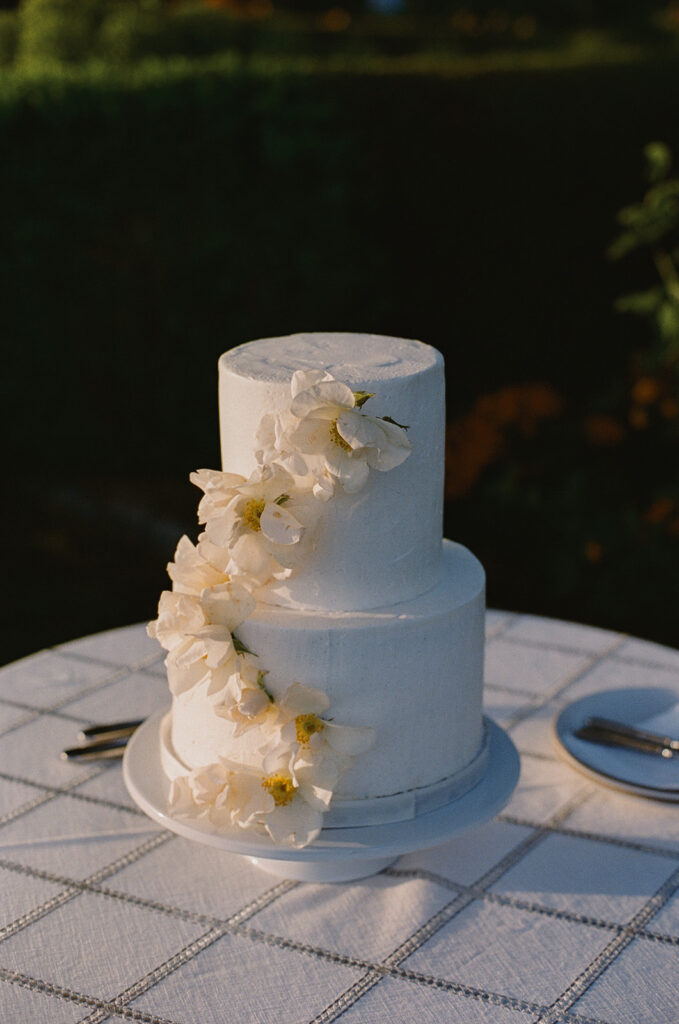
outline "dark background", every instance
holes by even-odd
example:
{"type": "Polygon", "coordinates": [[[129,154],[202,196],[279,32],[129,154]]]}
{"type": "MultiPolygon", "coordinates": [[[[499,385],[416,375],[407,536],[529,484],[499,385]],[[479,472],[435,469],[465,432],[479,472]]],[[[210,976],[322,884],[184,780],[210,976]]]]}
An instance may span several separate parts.
{"type": "MultiPolygon", "coordinates": [[[[488,604],[593,623],[677,645],[676,583],[679,566],[679,505],[674,368],[643,363],[651,338],[649,323],[614,311],[615,297],[653,282],[654,267],[643,253],[613,263],[605,253],[616,232],[616,211],[644,194],[643,146],[658,138],[679,149],[679,65],[674,46],[651,38],[633,58],[606,59],[606,48],[571,60],[538,58],[537,40],[508,59],[478,63],[478,37],[457,38],[458,58],[419,69],[364,55],[356,66],[247,60],[237,48],[204,57],[83,61],[72,57],[14,56],[0,73],[0,260],[7,493],[3,505],[8,573],[0,655],[3,662],[79,635],[153,617],[167,562],[182,531],[195,537],[197,493],[187,480],[192,468],[219,465],[216,361],[221,352],[248,339],[303,330],[350,330],[419,338],[439,347],[446,357],[450,443],[445,533],[471,546],[488,568],[488,604]],[[638,380],[651,374],[666,399],[638,400],[638,380]]],[[[241,18],[235,27],[255,38],[256,23],[241,18]]]]}

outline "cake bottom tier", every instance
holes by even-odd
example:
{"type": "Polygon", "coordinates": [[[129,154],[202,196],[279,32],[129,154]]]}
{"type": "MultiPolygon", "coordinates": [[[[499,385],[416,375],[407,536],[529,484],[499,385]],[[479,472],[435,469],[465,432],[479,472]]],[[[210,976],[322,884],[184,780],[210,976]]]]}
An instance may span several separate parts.
{"type": "MultiPolygon", "coordinates": [[[[251,617],[239,627],[238,634],[268,670],[267,688],[278,697],[295,681],[326,691],[331,702],[327,716],[340,725],[369,726],[375,730],[374,747],[357,757],[352,767],[341,777],[327,817],[327,825],[345,826],[404,820],[453,800],[479,782],[486,764],[482,702],[485,598],[485,576],[480,562],[463,546],[444,540],[442,580],[436,587],[411,601],[363,612],[319,612],[259,604],[251,617]]],[[[163,758],[168,775],[210,764],[220,757],[252,764],[252,754],[241,740],[233,736],[233,724],[214,713],[215,700],[201,686],[173,699],[170,739],[163,758]]]]}

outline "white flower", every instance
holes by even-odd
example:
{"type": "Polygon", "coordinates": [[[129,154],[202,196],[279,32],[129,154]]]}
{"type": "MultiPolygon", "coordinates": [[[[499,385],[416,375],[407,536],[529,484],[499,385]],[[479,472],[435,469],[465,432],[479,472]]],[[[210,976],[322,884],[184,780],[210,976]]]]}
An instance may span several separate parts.
{"type": "Polygon", "coordinates": [[[244,586],[240,578],[236,577],[215,586],[204,589],[201,593],[199,601],[207,622],[225,627],[232,633],[243,622],[250,617],[255,608],[256,603],[249,589],[244,586]]]}
{"type": "Polygon", "coordinates": [[[329,709],[329,700],[324,691],[295,682],[276,703],[278,714],[279,740],[271,752],[274,757],[282,755],[284,751],[291,751],[296,771],[325,762],[333,764],[338,772],[346,770],[351,765],[353,757],[368,750],[374,743],[375,733],[371,727],[356,727],[339,725],[320,716],[329,709]]]}
{"type": "Polygon", "coordinates": [[[225,760],[195,770],[174,780],[170,788],[169,799],[170,808],[177,816],[207,819],[218,828],[234,825],[244,828],[250,828],[259,823],[262,817],[275,809],[274,799],[263,785],[261,773],[232,768],[225,760]]]}
{"type": "Polygon", "coordinates": [[[281,467],[266,465],[256,469],[248,480],[230,473],[220,492],[219,503],[213,486],[210,508],[215,514],[206,520],[205,536],[212,545],[227,550],[236,569],[260,579],[270,577],[282,567],[293,568],[303,561],[308,545],[299,546],[307,528],[313,526],[318,517],[317,505],[310,490],[303,490],[297,487],[293,477],[281,467]]]}
{"type": "Polygon", "coordinates": [[[270,773],[231,766],[227,760],[221,760],[173,780],[169,795],[169,805],[173,815],[210,821],[217,829],[236,825],[244,830],[263,826],[275,843],[300,848],[312,841],[321,831],[324,814],[333,792],[326,787],[335,778],[326,771],[316,769],[296,772],[283,761],[270,773]]]}
{"type": "Polygon", "coordinates": [[[174,562],[169,563],[167,567],[168,573],[173,582],[173,590],[179,593],[198,595],[206,588],[228,581],[229,576],[212,565],[191,542],[188,537],[183,536],[180,540],[176,549],[174,562]]]}
{"type": "Polygon", "coordinates": [[[225,626],[215,625],[206,625],[200,629],[185,636],[181,642],[170,651],[165,662],[168,674],[168,682],[171,693],[177,696],[204,682],[208,683],[207,693],[211,695],[224,689],[230,677],[238,668],[238,655],[231,632],[225,626]]]}
{"type": "Polygon", "coordinates": [[[337,771],[333,765],[296,765],[292,756],[267,757],[264,763],[265,775],[262,780],[262,785],[273,798],[274,807],[263,819],[264,827],[276,844],[301,848],[316,838],[322,829],[323,817],[329,806],[337,779],[337,771]]]}
{"type": "Polygon", "coordinates": [[[158,619],[147,626],[148,634],[157,639],[169,652],[166,662],[170,690],[176,696],[203,682],[208,681],[208,693],[213,694],[224,689],[230,676],[238,669],[238,650],[233,637],[234,630],[254,611],[255,601],[249,591],[238,582],[227,578],[225,582],[203,589],[198,598],[194,595],[167,591],[161,594],[158,619]]]}
{"type": "Polygon", "coordinates": [[[409,455],[411,447],[403,427],[384,419],[366,415],[359,410],[371,395],[353,391],[345,384],[319,371],[298,371],[293,375],[291,413],[294,418],[280,434],[277,442],[282,451],[300,451],[317,480],[316,497],[328,497],[331,481],[340,481],[347,493],[356,493],[364,486],[371,468],[385,472],[401,464],[409,455]]]}
{"type": "Polygon", "coordinates": [[[221,703],[215,705],[214,710],[217,715],[234,723],[234,737],[238,737],[247,730],[267,725],[274,727],[277,716],[274,699],[266,686],[266,671],[262,670],[256,660],[246,655],[241,660],[239,670],[230,677],[224,692],[221,703]]]}
{"type": "Polygon", "coordinates": [[[205,614],[199,600],[195,595],[172,591],[163,591],[159,600],[157,619],[147,625],[147,634],[151,637],[157,639],[166,650],[170,651],[181,643],[187,633],[193,632],[206,624],[205,614]]]}
{"type": "Polygon", "coordinates": [[[276,415],[270,414],[264,415],[257,429],[255,439],[259,446],[255,453],[256,460],[260,465],[273,464],[279,465],[294,477],[303,479],[309,475],[310,470],[309,466],[300,453],[294,450],[287,440],[287,433],[296,423],[296,419],[288,408],[276,415]]]}

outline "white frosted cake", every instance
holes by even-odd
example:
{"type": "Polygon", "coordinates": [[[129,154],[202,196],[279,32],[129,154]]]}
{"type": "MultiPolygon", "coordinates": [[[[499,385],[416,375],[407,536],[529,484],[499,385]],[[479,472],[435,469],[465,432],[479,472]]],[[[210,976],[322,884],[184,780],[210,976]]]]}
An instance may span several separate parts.
{"type": "Polygon", "coordinates": [[[216,829],[248,828],[268,832],[274,842],[303,847],[324,828],[402,821],[449,803],[473,787],[483,777],[487,745],[481,710],[484,630],[484,570],[464,547],[441,539],[445,419],[443,358],[434,348],[416,341],[355,334],[300,334],[251,342],[225,353],[219,361],[219,400],[223,471],[201,470],[191,478],[205,493],[198,510],[204,529],[195,546],[184,537],[169,568],[174,588],[161,596],[158,618],[148,629],[169,650],[166,662],[173,703],[162,729],[163,768],[172,781],[170,801],[172,814],[203,819],[216,829]]]}

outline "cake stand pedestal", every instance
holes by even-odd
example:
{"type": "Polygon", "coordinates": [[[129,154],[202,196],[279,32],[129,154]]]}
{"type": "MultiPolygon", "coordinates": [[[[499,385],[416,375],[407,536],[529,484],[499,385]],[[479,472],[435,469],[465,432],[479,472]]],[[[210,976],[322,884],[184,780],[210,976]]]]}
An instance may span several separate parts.
{"type": "Polygon", "coordinates": [[[489,732],[489,756],[485,776],[471,791],[444,807],[407,821],[373,826],[324,829],[316,840],[302,850],[275,846],[268,836],[236,829],[217,832],[209,823],[172,817],[168,809],[169,782],[161,768],[160,747],[164,711],[149,718],[134,734],[127,745],[123,762],[123,777],[129,793],[141,809],[155,822],[187,839],[249,857],[259,868],[283,878],[314,882],[344,882],[369,876],[386,868],[402,854],[437,845],[494,817],[506,804],[517,783],[519,774],[519,756],[509,736],[491,720],[486,719],[489,732]]]}

